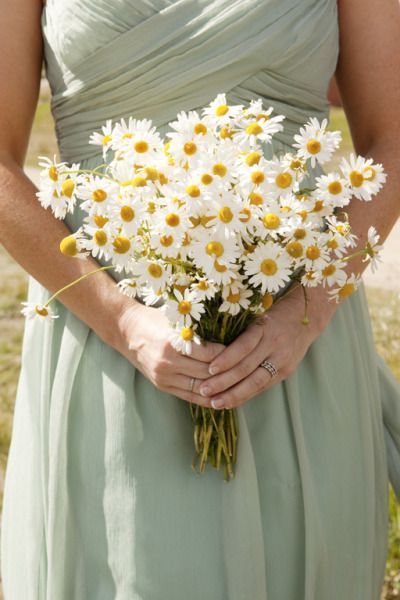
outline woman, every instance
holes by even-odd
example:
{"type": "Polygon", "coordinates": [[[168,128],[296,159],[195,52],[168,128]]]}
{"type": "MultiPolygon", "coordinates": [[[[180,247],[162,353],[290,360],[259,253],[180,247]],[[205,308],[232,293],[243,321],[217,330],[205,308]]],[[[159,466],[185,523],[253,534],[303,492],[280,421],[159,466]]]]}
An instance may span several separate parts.
{"type": "MultiPolygon", "coordinates": [[[[310,326],[300,324],[304,300],[294,292],[227,348],[211,343],[196,349],[192,357],[182,357],[169,346],[167,323],[161,314],[119,294],[112,278],[103,272],[64,293],[57,305],[59,317],[49,329],[27,321],[5,489],[2,525],[2,571],[6,600],[161,600],[226,600],[378,600],[383,578],[387,546],[387,471],[400,492],[400,399],[398,386],[375,353],[363,288],[339,305],[329,302],[323,289],[310,289],[310,326]],[[236,478],[227,485],[219,472],[209,469],[199,477],[189,468],[193,450],[192,431],[186,400],[206,406],[218,398],[223,406],[238,405],[240,440],[236,478]],[[279,369],[275,379],[259,365],[266,357],[279,369]]],[[[230,104],[244,103],[259,97],[286,116],[285,131],[274,143],[275,153],[289,149],[293,133],[312,115],[322,119],[328,112],[327,85],[335,69],[357,152],[383,163],[390,177],[378,201],[367,204],[352,200],[348,213],[361,245],[372,222],[384,240],[398,217],[399,147],[400,16],[397,0],[332,0],[86,0],[49,0],[43,12],[38,0],[16,0],[2,9],[1,188],[1,242],[30,274],[29,301],[42,304],[51,292],[93,268],[96,262],[71,261],[58,253],[59,240],[79,225],[79,214],[62,223],[38,205],[33,184],[23,175],[22,167],[38,93],[43,44],[61,158],[90,169],[102,161],[96,147],[88,145],[89,134],[109,118],[151,118],[163,135],[179,110],[199,109],[224,91],[230,104]]],[[[366,263],[353,261],[350,269],[361,273],[366,263]]]]}

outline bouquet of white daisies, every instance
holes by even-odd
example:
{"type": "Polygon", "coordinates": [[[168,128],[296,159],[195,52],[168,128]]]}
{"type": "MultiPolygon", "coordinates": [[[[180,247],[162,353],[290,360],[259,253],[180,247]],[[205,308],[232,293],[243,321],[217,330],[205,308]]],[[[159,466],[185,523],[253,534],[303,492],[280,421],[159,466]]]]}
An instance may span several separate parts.
{"type": "MultiPolygon", "coordinates": [[[[357,241],[343,210],[353,196],[369,202],[383,185],[386,177],[381,164],[355,155],[342,159],[336,172],[314,176],[311,169],[330,160],[340,144],[341,133],[326,131],[327,121],[310,120],[294,138],[293,151],[267,159],[265,152],[275,134],[283,129],[284,116],[273,116],[272,108],[264,110],[261,98],[244,107],[227,105],[225,94],[219,94],[199,115],[196,111],[180,112],[170,126],[167,142],[162,139],[150,120],[107,121],[101,132],[91,135],[90,143],[101,146],[105,163],[93,170],[81,169],[79,164],[58,163],[42,157],[41,187],[37,195],[43,207],[50,207],[56,217],[62,219],[78,205],[86,214],[79,229],[61,241],[60,250],[67,255],[85,259],[89,254],[110,264],[100,269],[112,268],[122,275],[118,285],[122,293],[151,305],[159,303],[171,323],[171,342],[177,351],[190,355],[192,344],[205,340],[229,344],[255,319],[297,285],[306,287],[321,285],[331,288],[330,296],[338,301],[355,291],[360,278],[343,270],[347,260],[360,252],[375,265],[380,247],[375,229],[371,227],[365,248],[352,255],[349,251],[357,241]]],[[[208,461],[217,469],[223,462],[226,480],[233,476],[237,452],[238,429],[235,409],[216,410],[189,404],[194,426],[195,455],[192,466],[199,460],[201,473],[208,461]]],[[[46,318],[56,317],[48,307],[60,290],[43,306],[26,306],[24,312],[29,317],[46,318]]],[[[304,324],[308,320],[305,301],[304,324]]]]}

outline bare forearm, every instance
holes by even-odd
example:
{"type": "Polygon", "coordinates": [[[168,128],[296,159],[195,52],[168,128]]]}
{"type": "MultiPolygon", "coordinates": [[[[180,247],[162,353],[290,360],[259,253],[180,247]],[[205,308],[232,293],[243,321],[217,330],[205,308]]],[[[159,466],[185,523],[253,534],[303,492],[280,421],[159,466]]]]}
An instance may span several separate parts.
{"type": "MultiPolygon", "coordinates": [[[[75,279],[101,266],[94,259],[80,260],[65,257],[59,250],[60,240],[71,232],[62,221],[55,219],[50,210],[43,209],[36,198],[35,193],[37,189],[16,163],[3,160],[0,164],[0,241],[12,257],[30,274],[46,288],[53,293],[75,279]]],[[[112,345],[116,344],[118,316],[128,307],[139,303],[124,296],[117,290],[115,282],[106,272],[99,272],[62,293],[58,298],[63,304],[97,333],[103,340],[112,345]]]]}

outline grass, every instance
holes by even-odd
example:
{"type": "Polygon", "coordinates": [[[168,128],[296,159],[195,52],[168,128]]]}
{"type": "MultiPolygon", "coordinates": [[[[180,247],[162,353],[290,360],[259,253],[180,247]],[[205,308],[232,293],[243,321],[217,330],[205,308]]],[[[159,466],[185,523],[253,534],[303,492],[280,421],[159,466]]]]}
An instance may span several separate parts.
{"type": "MultiPolygon", "coordinates": [[[[20,302],[25,298],[26,292],[27,276],[0,246],[0,271],[3,276],[0,282],[0,457],[0,512],[2,507],[2,486],[11,435],[14,401],[20,364],[20,355],[23,326],[23,320],[20,314],[20,302]]],[[[396,376],[400,381],[400,315],[398,295],[393,292],[369,289],[367,291],[377,349],[391,367],[396,376]]],[[[38,105],[26,161],[28,166],[37,166],[37,155],[52,156],[57,150],[50,110],[48,89],[43,88],[38,105]]],[[[400,508],[396,501],[392,490],[390,490],[390,540],[385,583],[381,600],[397,600],[400,596],[400,508]]],[[[332,109],[330,129],[342,129],[343,135],[342,152],[346,154],[352,150],[351,139],[343,111],[339,109],[332,109]]]]}

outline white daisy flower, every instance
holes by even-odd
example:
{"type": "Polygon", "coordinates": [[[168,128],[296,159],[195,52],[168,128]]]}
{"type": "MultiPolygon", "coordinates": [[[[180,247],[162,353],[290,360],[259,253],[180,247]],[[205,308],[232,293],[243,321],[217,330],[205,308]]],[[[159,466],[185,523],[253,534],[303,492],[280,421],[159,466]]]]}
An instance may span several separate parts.
{"type": "Polygon", "coordinates": [[[99,145],[102,147],[102,151],[104,160],[106,160],[107,151],[110,149],[113,142],[113,131],[112,120],[107,120],[105,125],[102,126],[101,133],[96,132],[91,135],[89,140],[89,144],[99,145]]]}
{"type": "MultiPolygon", "coordinates": [[[[322,199],[328,201],[329,206],[343,207],[350,203],[352,192],[345,179],[336,173],[329,173],[331,174],[321,176],[316,178],[316,184],[317,188],[316,195],[322,199]]],[[[332,212],[331,207],[329,212],[332,212]]]]}
{"type": "Polygon", "coordinates": [[[361,276],[353,273],[347,279],[345,283],[338,288],[334,290],[329,290],[328,293],[331,300],[334,299],[338,302],[353,294],[361,283],[361,276]]]}
{"type": "Polygon", "coordinates": [[[58,318],[59,316],[52,312],[47,306],[43,305],[38,305],[34,303],[28,302],[23,302],[21,303],[24,307],[20,312],[28,319],[34,319],[49,322],[54,319],[58,318]]]}
{"type": "Polygon", "coordinates": [[[133,266],[133,261],[135,257],[135,248],[133,239],[119,233],[118,235],[113,237],[109,247],[109,251],[112,262],[118,273],[124,269],[127,270],[133,266]]]}
{"type": "Polygon", "coordinates": [[[347,278],[347,273],[341,268],[343,264],[339,261],[332,261],[323,268],[321,272],[322,285],[325,287],[327,285],[330,287],[337,285],[341,286],[345,283],[347,278]]]}
{"type": "Polygon", "coordinates": [[[154,289],[150,287],[140,287],[140,293],[144,303],[148,306],[152,306],[156,304],[162,300],[165,301],[168,297],[164,288],[164,291],[162,288],[154,289]]]}
{"type": "Polygon", "coordinates": [[[199,240],[193,241],[190,253],[195,263],[200,269],[204,269],[207,276],[214,280],[218,279],[218,274],[230,270],[234,269],[234,264],[240,253],[239,248],[234,238],[227,239],[220,235],[218,236],[206,231],[199,240]]]}
{"type": "Polygon", "coordinates": [[[313,244],[306,246],[305,250],[304,259],[304,263],[307,270],[317,270],[322,271],[326,267],[329,262],[329,254],[326,248],[323,244],[323,240],[319,237],[315,241],[313,244]]]}
{"type": "Polygon", "coordinates": [[[145,165],[149,165],[157,162],[158,158],[163,152],[164,146],[159,133],[153,125],[151,120],[147,119],[132,119],[129,124],[129,130],[121,134],[118,130],[118,126],[116,135],[119,136],[118,146],[120,151],[122,151],[124,159],[134,164],[145,165]]]}
{"type": "Polygon", "coordinates": [[[84,225],[84,231],[90,237],[81,242],[86,250],[89,250],[93,257],[109,259],[111,254],[111,246],[113,235],[110,224],[106,223],[103,228],[97,227],[92,227],[88,225],[84,225]]]}
{"type": "Polygon", "coordinates": [[[271,107],[266,111],[253,105],[253,107],[247,111],[248,116],[241,120],[238,125],[239,132],[236,132],[233,137],[234,141],[242,148],[251,149],[270,142],[274,134],[284,129],[281,123],[285,118],[282,114],[271,118],[272,109],[271,107]]]}
{"type": "Polygon", "coordinates": [[[241,114],[243,109],[243,105],[228,105],[225,93],[219,93],[216,97],[207,107],[203,108],[202,112],[203,116],[207,116],[214,127],[221,126],[219,127],[228,126],[232,122],[230,121],[237,119],[241,114]]]}
{"type": "Polygon", "coordinates": [[[188,326],[182,326],[178,323],[175,328],[172,332],[170,338],[170,342],[173,347],[176,351],[181,353],[185,355],[190,355],[192,351],[192,344],[194,343],[198,345],[201,343],[199,336],[195,334],[196,325],[190,327],[188,326]]]}
{"type": "Polygon", "coordinates": [[[134,268],[134,275],[137,276],[138,282],[139,285],[149,287],[155,291],[159,290],[164,291],[169,282],[171,275],[171,265],[168,265],[158,260],[153,260],[145,257],[136,261],[134,268]]]}
{"type": "Polygon", "coordinates": [[[361,200],[367,201],[371,201],[373,196],[381,189],[386,180],[386,175],[383,171],[382,165],[378,164],[373,164],[373,158],[367,159],[360,156],[356,156],[351,152],[349,159],[343,158],[340,164],[340,168],[352,191],[355,197],[361,200]]]}
{"type": "Polygon", "coordinates": [[[323,164],[331,159],[333,153],[339,147],[341,140],[341,136],[340,132],[333,132],[325,131],[328,123],[327,119],[323,119],[321,124],[316,118],[312,118],[305,126],[300,129],[300,133],[294,136],[295,141],[293,147],[298,149],[297,153],[300,158],[306,160],[310,160],[311,166],[315,168],[316,162],[323,164]]]}
{"type": "Polygon", "coordinates": [[[117,285],[119,288],[120,292],[127,296],[131,298],[135,298],[138,294],[138,283],[136,279],[137,278],[126,278],[119,281],[118,281],[117,285]]]}
{"type": "Polygon", "coordinates": [[[210,299],[214,297],[218,291],[218,287],[216,283],[211,280],[204,277],[198,277],[198,278],[195,282],[191,284],[191,289],[193,289],[200,300],[210,299]]]}
{"type": "Polygon", "coordinates": [[[200,321],[201,315],[206,311],[203,303],[194,291],[189,289],[184,290],[183,294],[178,290],[174,288],[174,294],[176,299],[170,299],[163,305],[162,309],[171,323],[177,323],[183,326],[191,326],[194,321],[200,321]]]}
{"type": "Polygon", "coordinates": [[[119,191],[119,187],[117,183],[104,178],[105,177],[90,175],[81,181],[77,194],[83,201],[80,205],[81,209],[89,213],[94,213],[101,214],[109,208],[111,204],[117,200],[119,191]]]}
{"type": "Polygon", "coordinates": [[[250,305],[253,292],[248,287],[234,283],[223,287],[222,294],[223,301],[218,310],[221,312],[226,312],[232,315],[236,315],[242,310],[247,310],[250,305]]]}
{"type": "Polygon", "coordinates": [[[367,242],[365,250],[366,252],[366,257],[362,260],[365,262],[370,260],[370,264],[372,273],[376,271],[378,267],[378,263],[382,261],[380,253],[384,246],[378,244],[380,236],[374,226],[370,226],[368,230],[367,238],[367,242]]]}
{"type": "Polygon", "coordinates": [[[256,287],[261,287],[261,293],[263,294],[268,291],[272,293],[276,292],[285,285],[285,283],[290,281],[291,270],[290,267],[291,259],[287,254],[283,253],[278,245],[273,243],[267,243],[257,247],[247,258],[245,262],[244,269],[246,274],[249,278],[249,284],[253,284],[256,287]]]}

